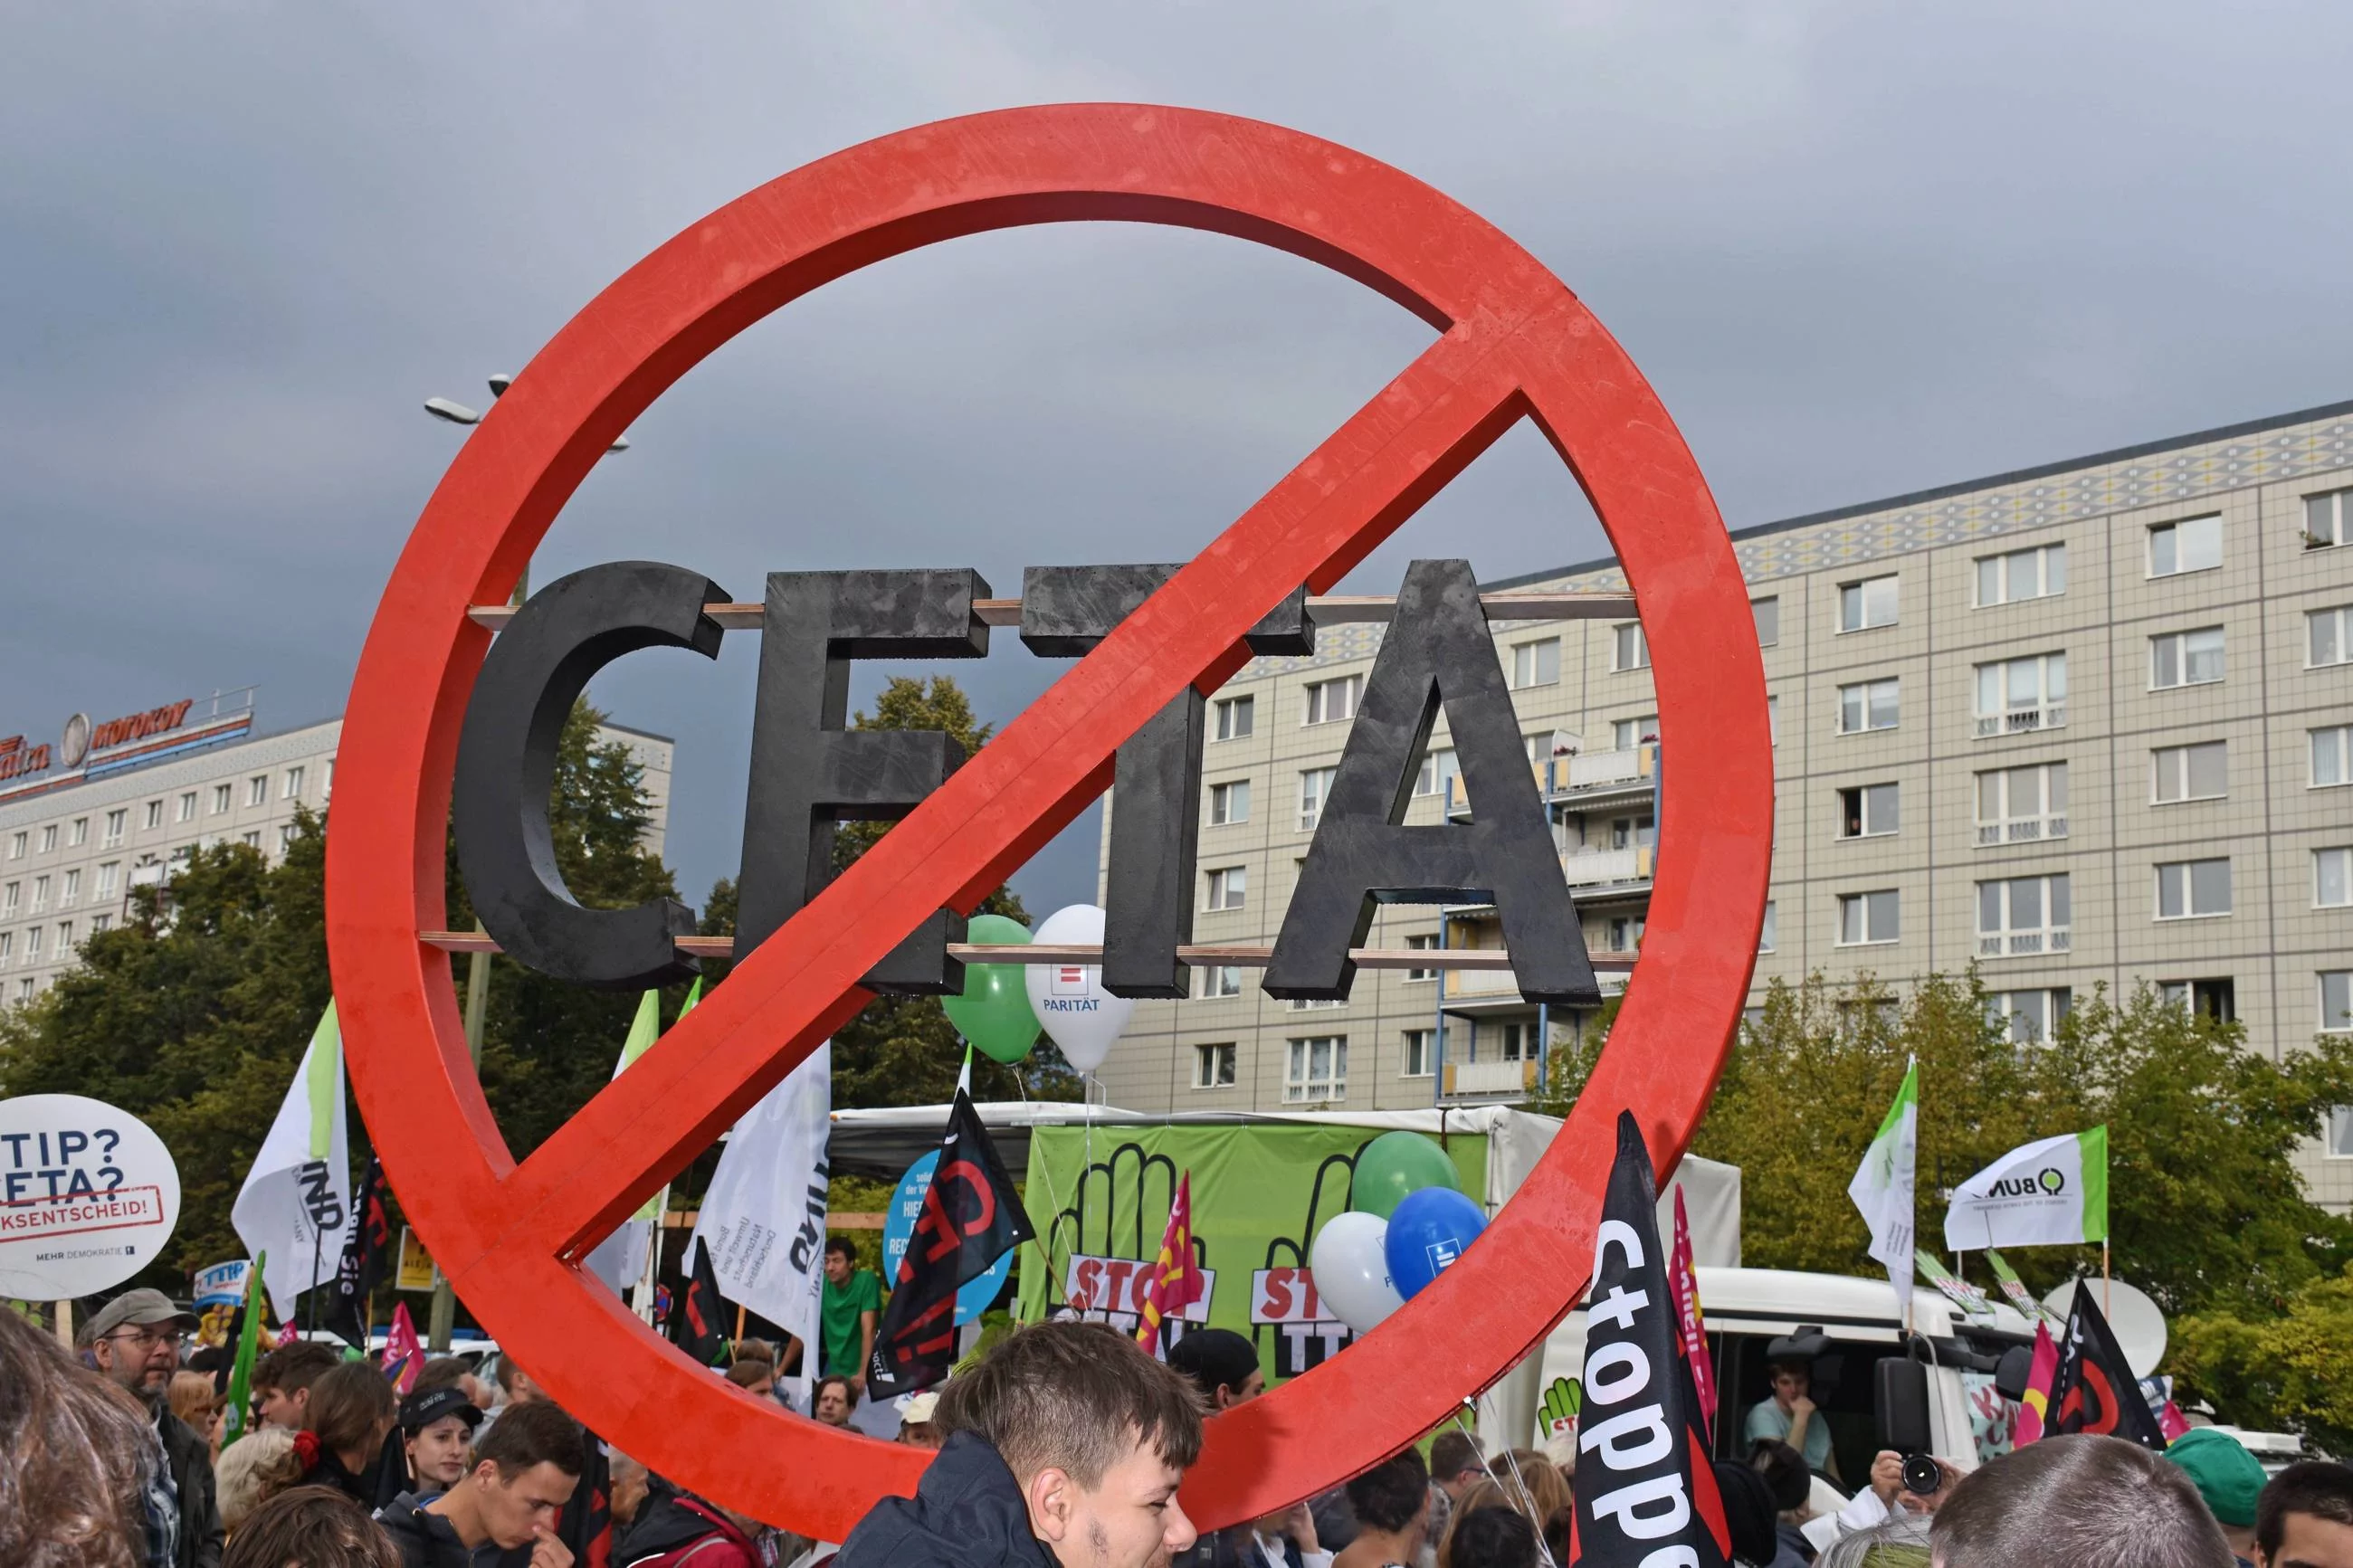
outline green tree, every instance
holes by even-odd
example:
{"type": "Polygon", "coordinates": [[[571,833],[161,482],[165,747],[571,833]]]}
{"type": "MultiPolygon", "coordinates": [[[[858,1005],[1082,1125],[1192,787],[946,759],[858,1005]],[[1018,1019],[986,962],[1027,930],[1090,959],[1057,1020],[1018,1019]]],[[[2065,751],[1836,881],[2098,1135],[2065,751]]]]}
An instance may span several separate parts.
{"type": "MultiPolygon", "coordinates": [[[[958,1034],[936,997],[878,995],[833,1037],[833,1098],[838,1108],[937,1104],[951,1100],[965,1052],[958,1034]]],[[[955,737],[969,757],[988,742],[993,727],[979,722],[965,693],[952,678],[937,675],[926,680],[900,677],[889,679],[871,715],[861,710],[852,717],[857,730],[943,731],[955,737]]],[[[975,1098],[1076,1099],[1079,1082],[1050,1041],[1042,1036],[1029,1058],[1009,1067],[976,1054],[974,1065],[975,1098]]],[[[837,829],[834,849],[836,870],[845,869],[890,830],[888,822],[850,822],[837,829]]],[[[734,929],[736,889],[724,878],[713,886],[700,927],[704,934],[730,934],[734,929]]],[[[990,893],[975,913],[992,913],[1031,923],[1018,897],[1004,887],[990,893]]]]}
{"type": "Polygon", "coordinates": [[[2193,1314],[2173,1320],[2166,1369],[2177,1378],[2179,1398],[2208,1400],[2222,1419],[2252,1429],[2296,1431],[2323,1451],[2341,1455],[2353,1453],[2353,1265],[2331,1278],[2315,1279],[2291,1295],[2282,1316],[2252,1322],[2225,1312],[2193,1314]]]}

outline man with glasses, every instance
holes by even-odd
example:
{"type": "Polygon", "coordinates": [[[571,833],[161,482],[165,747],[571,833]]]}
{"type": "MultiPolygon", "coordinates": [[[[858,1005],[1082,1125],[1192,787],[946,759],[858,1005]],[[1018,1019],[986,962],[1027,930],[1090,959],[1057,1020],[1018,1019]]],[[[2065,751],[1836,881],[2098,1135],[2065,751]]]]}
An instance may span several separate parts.
{"type": "Polygon", "coordinates": [[[126,1290],[98,1311],[83,1328],[82,1340],[97,1370],[153,1411],[167,1470],[175,1491],[179,1527],[173,1568],[218,1568],[224,1548],[206,1438],[173,1415],[168,1399],[171,1379],[179,1367],[179,1338],[195,1327],[196,1319],[153,1289],[126,1290]]]}

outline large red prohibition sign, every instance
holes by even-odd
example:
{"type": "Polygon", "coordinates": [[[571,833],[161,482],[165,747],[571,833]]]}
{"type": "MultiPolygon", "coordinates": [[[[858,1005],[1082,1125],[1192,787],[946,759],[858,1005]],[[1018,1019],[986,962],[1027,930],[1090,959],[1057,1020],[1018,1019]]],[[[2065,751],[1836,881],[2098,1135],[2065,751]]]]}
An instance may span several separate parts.
{"type": "Polygon", "coordinates": [[[868,999],[855,982],[934,908],[970,909],[1107,785],[1113,750],[1189,682],[1211,690],[1245,661],[1244,633],[1301,584],[1323,593],[1520,417],[1532,418],[1576,473],[1624,563],[1650,632],[1663,744],[1662,846],[1637,984],[1577,1111],[1478,1247],[1350,1352],[1216,1421],[1184,1501],[1208,1525],[1263,1513],[1376,1462],[1500,1375],[1582,1291],[1620,1107],[1633,1108],[1663,1169],[1678,1160],[1710,1094],[1748,984],[1767,882],[1773,796],[1762,670],[1741,574],[1697,465],[1642,375],[1570,291],[1517,244],[1440,193],[1357,153],[1265,123],[1164,107],[1067,104],[989,113],[895,133],[791,172],[688,227],[594,299],[533,360],[451,464],[405,547],[366,639],[346,717],[327,888],[332,973],[357,1099],[407,1213],[472,1310],[569,1410],[665,1475],[760,1518],[836,1541],[880,1494],[913,1489],[925,1455],[802,1422],[688,1363],[576,1262],[868,999]],[[1377,289],[1433,326],[1436,341],[660,1040],[629,1072],[519,1164],[503,1143],[469,1062],[446,954],[418,940],[445,922],[444,843],[458,733],[488,638],[467,607],[503,601],[552,521],[610,441],[693,364],[770,311],[855,268],[942,239],[1012,226],[1117,219],[1212,229],[1303,256],[1377,289]]]}

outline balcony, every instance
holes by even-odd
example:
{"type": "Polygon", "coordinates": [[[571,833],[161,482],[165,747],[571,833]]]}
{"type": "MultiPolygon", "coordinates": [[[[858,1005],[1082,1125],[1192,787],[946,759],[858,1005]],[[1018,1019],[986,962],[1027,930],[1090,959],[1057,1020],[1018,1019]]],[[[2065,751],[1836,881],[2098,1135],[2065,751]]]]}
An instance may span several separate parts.
{"type": "Polygon", "coordinates": [[[1518,1099],[1534,1092],[1538,1079],[1538,1062],[1532,1058],[1520,1060],[1447,1062],[1442,1068],[1441,1096],[1450,1100],[1472,1097],[1518,1099]]]}
{"type": "Polygon", "coordinates": [[[2001,932],[1980,932],[1978,938],[1977,955],[1981,958],[1992,958],[2065,953],[2071,951],[2072,927],[2057,927],[2036,931],[2015,931],[2001,932]]]}
{"type": "Polygon", "coordinates": [[[1648,883],[1654,876],[1656,846],[1637,845],[1604,850],[1588,846],[1564,851],[1561,858],[1566,878],[1571,889],[1603,888],[1617,884],[1648,883]]]}
{"type": "Polygon", "coordinates": [[[1515,1003],[1518,999],[1516,976],[1508,970],[1450,970],[1441,971],[1441,996],[1444,1001],[1508,999],[1515,1003]]]}
{"type": "MultiPolygon", "coordinates": [[[[1659,768],[1659,747],[1653,742],[1634,747],[1544,758],[1532,763],[1532,772],[1543,799],[1550,803],[1575,802],[1620,796],[1637,797],[1655,791],[1659,768]]],[[[1468,815],[1471,808],[1460,775],[1446,780],[1445,813],[1450,818],[1468,815]]]]}
{"type": "Polygon", "coordinates": [[[2067,837],[2069,833],[2068,818],[2064,812],[2039,816],[1978,825],[1978,847],[1989,847],[2006,844],[2033,843],[2067,837]]]}
{"type": "Polygon", "coordinates": [[[2057,700],[2036,707],[2012,709],[2001,714],[1989,715],[1981,714],[1975,716],[1975,739],[2029,733],[2064,727],[2066,722],[2066,703],[2057,700]]]}

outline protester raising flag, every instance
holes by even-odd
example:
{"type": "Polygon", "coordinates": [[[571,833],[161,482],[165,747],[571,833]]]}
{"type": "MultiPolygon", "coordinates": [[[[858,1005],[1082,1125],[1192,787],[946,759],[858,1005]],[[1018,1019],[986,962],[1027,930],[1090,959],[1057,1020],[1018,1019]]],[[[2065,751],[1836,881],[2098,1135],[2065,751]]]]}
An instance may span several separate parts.
{"type": "Polygon", "coordinates": [[[349,1212],[349,1160],[343,1057],[334,1005],[331,1000],[319,1021],[277,1115],[232,1208],[232,1225],[248,1248],[270,1259],[263,1279],[280,1320],[291,1323],[298,1295],[332,1279],[341,1263],[341,1237],[349,1212]]]}
{"type": "Polygon", "coordinates": [[[1657,1237],[1655,1177],[1644,1141],[1632,1113],[1620,1111],[1616,1155],[1603,1201],[1590,1287],[1570,1561],[1579,1568],[1633,1568],[1671,1563],[1684,1568],[1725,1568],[1731,1537],[1695,1405],[1692,1370],[1684,1355],[1673,1304],[1671,1258],[1657,1237]]]}
{"type": "Polygon", "coordinates": [[[1960,1184],[1954,1191],[1944,1226],[1947,1250],[2018,1246],[2104,1243],[2108,1239],[2107,1188],[2108,1159],[2106,1127],[2101,1125],[2087,1131],[2042,1140],[2013,1150],[1960,1184]]]}
{"type": "Polygon", "coordinates": [[[1674,1186],[1674,1230],[1669,1269],[1682,1351],[1691,1374],[1703,1441],[1712,1448],[1713,1417],[1716,1404],[1713,1377],[1713,1362],[1706,1344],[1704,1322],[1698,1294],[1693,1247],[1683,1185],[1674,1186]]]}
{"type": "MultiPolygon", "coordinates": [[[[660,1199],[657,1196],[622,1223],[590,1252],[583,1265],[584,1271],[598,1278],[625,1298],[645,1275],[660,1199]]],[[[659,992],[645,990],[614,1070],[615,1081],[651,1046],[660,1034],[659,992]]]]}
{"type": "Polygon", "coordinates": [[[325,1326],[351,1344],[364,1347],[372,1327],[372,1298],[383,1276],[391,1247],[390,1224],[384,1201],[384,1181],[381,1161],[371,1155],[356,1194],[323,1320],[325,1326]]]}
{"type": "Polygon", "coordinates": [[[698,1240],[691,1244],[691,1269],[681,1304],[672,1319],[672,1340],[691,1357],[703,1365],[714,1365],[726,1355],[728,1338],[725,1331],[724,1308],[707,1247],[698,1240]]]}
{"type": "Polygon", "coordinates": [[[247,1272],[245,1300],[238,1310],[235,1336],[236,1350],[223,1404],[222,1447],[227,1448],[248,1432],[251,1402],[251,1377],[261,1331],[261,1296],[263,1271],[269,1259],[262,1253],[247,1272]]]}
{"type": "Polygon", "coordinates": [[[1204,1278],[1193,1253],[1188,1171],[1181,1176],[1159,1250],[1144,1298],[1136,1340],[1149,1351],[1156,1348],[1161,1322],[1201,1297],[1204,1278]]]}
{"type": "Polygon", "coordinates": [[[406,1303],[395,1305],[382,1362],[384,1373],[397,1394],[404,1396],[412,1392],[424,1365],[426,1353],[406,1303]]]}
{"type": "Polygon", "coordinates": [[[1869,1255],[1884,1265],[1896,1296],[1899,1313],[1908,1319],[1915,1266],[1915,1177],[1916,1158],[1917,1061],[1909,1063],[1895,1098],[1848,1187],[1850,1196],[1870,1228],[1869,1255]]]}
{"type": "Polygon", "coordinates": [[[954,1311],[956,1291],[965,1283],[988,1269],[1004,1253],[1034,1235],[1019,1198],[967,1094],[959,1089],[952,1110],[946,1136],[875,1339],[868,1374],[871,1395],[910,1394],[943,1380],[955,1359],[954,1311]]]}
{"type": "Polygon", "coordinates": [[[2079,1280],[2052,1382],[2043,1435],[2049,1436],[2085,1433],[2117,1436],[2161,1452],[2168,1444],[2158,1421],[2143,1396],[2137,1377],[2094,1301],[2089,1281],[2079,1280]]]}

